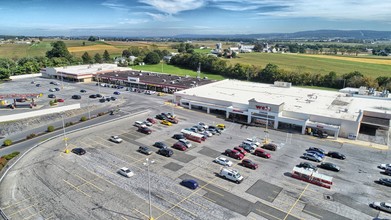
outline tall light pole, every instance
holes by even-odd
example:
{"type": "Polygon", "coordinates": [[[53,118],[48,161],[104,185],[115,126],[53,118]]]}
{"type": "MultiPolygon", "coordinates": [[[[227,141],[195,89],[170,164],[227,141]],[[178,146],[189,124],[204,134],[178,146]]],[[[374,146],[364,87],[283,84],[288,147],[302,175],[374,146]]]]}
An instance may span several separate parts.
{"type": "Polygon", "coordinates": [[[63,131],[63,136],[65,144],[65,153],[68,153],[68,149],[67,148],[68,144],[67,143],[67,139],[65,129],[64,115],[63,117],[64,113],[64,111],[61,115],[62,119],[63,131]]]}
{"type": "Polygon", "coordinates": [[[150,181],[150,171],[149,166],[155,162],[152,159],[150,162],[149,158],[146,158],[146,162],[143,163],[144,166],[147,166],[148,178],[148,186],[149,202],[149,220],[154,220],[154,218],[152,216],[152,211],[151,198],[150,181]]]}

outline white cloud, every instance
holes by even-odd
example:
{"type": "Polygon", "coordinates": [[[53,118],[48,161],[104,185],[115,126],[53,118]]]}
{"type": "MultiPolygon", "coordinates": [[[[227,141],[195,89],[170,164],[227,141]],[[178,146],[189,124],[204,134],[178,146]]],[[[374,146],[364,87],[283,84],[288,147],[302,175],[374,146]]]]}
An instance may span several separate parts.
{"type": "Polygon", "coordinates": [[[128,7],[121,3],[118,3],[118,0],[108,0],[102,3],[101,4],[101,5],[117,11],[128,11],[129,9],[128,7]]]}
{"type": "Polygon", "coordinates": [[[149,21],[146,19],[123,19],[123,20],[118,23],[121,24],[132,24],[130,25],[139,24],[146,23],[149,21]]]}
{"type": "Polygon", "coordinates": [[[175,14],[184,11],[192,10],[197,9],[205,5],[205,0],[139,0],[139,2],[144,3],[153,7],[157,10],[166,13],[171,14],[175,14]]]}

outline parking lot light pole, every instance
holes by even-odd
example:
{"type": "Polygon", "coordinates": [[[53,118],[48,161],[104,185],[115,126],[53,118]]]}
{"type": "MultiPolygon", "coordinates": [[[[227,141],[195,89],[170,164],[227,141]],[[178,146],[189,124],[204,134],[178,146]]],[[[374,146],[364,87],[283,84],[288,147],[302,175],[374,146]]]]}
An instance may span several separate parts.
{"type": "Polygon", "coordinates": [[[146,162],[143,163],[144,166],[147,166],[148,178],[148,186],[149,202],[149,220],[154,220],[153,216],[152,218],[151,198],[150,181],[150,171],[149,166],[155,162],[152,159],[150,162],[149,158],[146,158],[146,162]]]}
{"type": "Polygon", "coordinates": [[[62,119],[63,131],[63,135],[65,143],[65,153],[68,153],[68,149],[67,148],[68,144],[67,143],[67,139],[65,129],[64,115],[63,117],[64,111],[61,115],[62,119]]]}

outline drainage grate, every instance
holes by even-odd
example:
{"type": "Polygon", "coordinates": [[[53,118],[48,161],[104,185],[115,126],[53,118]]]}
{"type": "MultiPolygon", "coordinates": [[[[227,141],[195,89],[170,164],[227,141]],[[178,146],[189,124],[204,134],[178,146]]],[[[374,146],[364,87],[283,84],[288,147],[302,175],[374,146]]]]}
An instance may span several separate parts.
{"type": "Polygon", "coordinates": [[[332,201],[334,201],[333,198],[333,196],[328,194],[324,194],[324,199],[332,201]]]}

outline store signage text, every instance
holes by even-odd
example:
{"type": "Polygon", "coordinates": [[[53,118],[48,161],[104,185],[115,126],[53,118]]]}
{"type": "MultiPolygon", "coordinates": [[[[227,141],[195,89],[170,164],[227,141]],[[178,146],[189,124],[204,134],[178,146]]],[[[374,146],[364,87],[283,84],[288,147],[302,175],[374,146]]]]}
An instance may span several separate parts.
{"type": "Polygon", "coordinates": [[[267,106],[262,106],[256,105],[256,109],[266,111],[271,111],[271,107],[267,106]]]}

